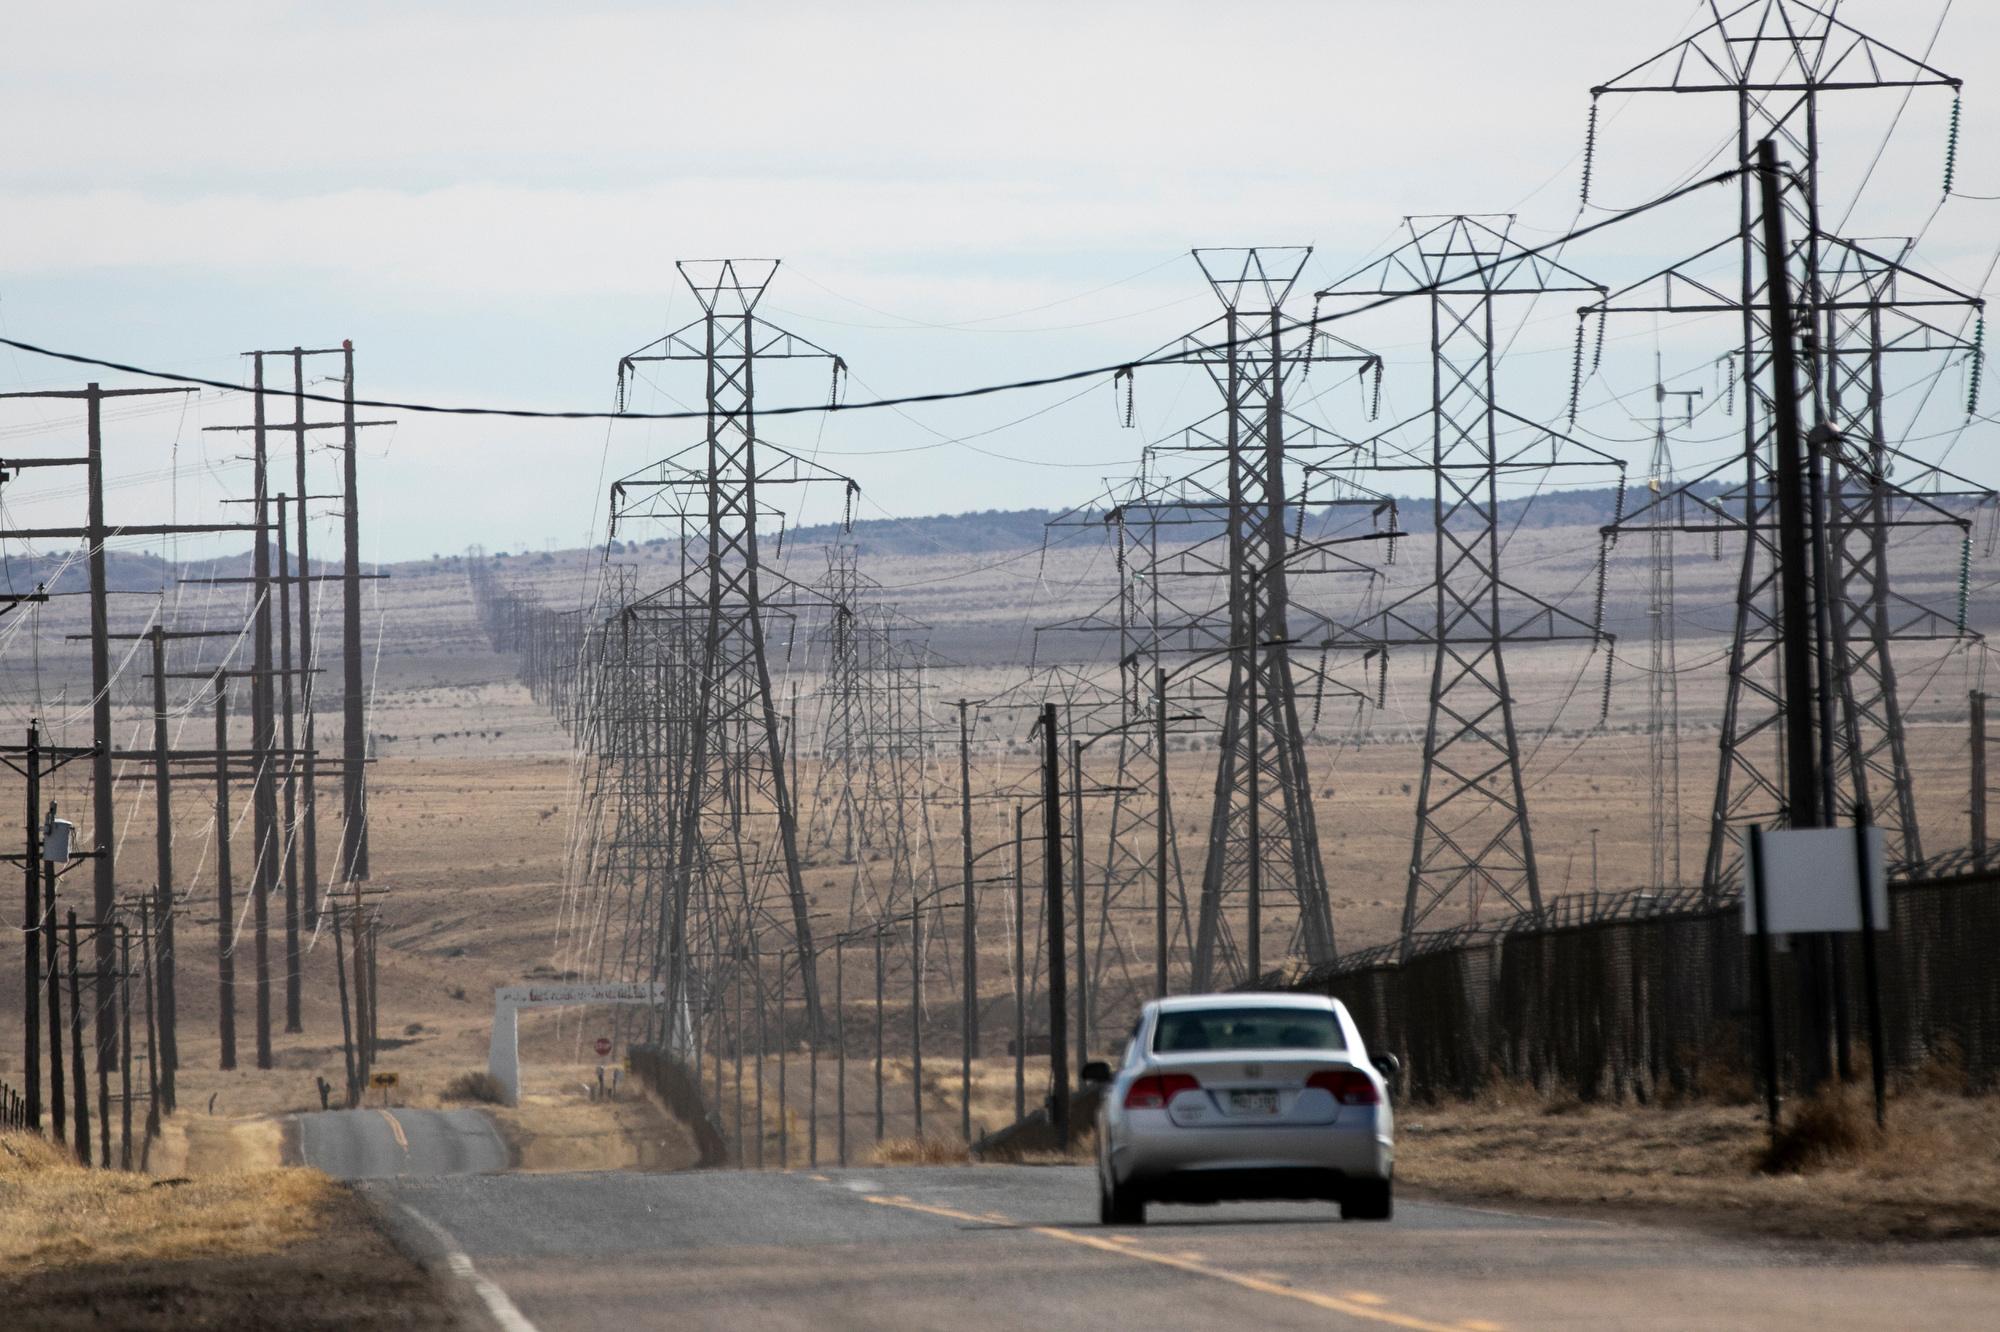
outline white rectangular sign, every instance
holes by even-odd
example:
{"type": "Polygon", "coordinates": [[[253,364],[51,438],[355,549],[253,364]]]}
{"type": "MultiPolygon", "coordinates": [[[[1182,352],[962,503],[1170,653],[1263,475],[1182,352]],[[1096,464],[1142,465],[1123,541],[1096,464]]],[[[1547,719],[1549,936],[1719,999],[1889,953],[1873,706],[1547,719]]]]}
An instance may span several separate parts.
{"type": "MultiPolygon", "coordinates": [[[[1760,836],[1761,883],[1753,876],[1749,829],[1741,835],[1747,895],[1764,891],[1768,931],[1773,934],[1824,932],[1859,932],[1862,928],[1859,869],[1856,862],[1856,829],[1848,828],[1767,830],[1760,836]]],[[[1882,830],[1878,828],[1865,829],[1866,865],[1875,930],[1890,928],[1882,830]]],[[[1744,933],[1756,933],[1755,897],[1746,895],[1742,916],[1744,933]]]]}

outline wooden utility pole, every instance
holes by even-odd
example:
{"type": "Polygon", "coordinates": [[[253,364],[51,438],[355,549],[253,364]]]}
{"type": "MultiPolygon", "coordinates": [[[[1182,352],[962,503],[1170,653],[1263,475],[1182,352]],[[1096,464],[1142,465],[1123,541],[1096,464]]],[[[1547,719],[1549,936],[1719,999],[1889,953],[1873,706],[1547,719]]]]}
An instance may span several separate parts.
{"type": "Polygon", "coordinates": [[[121,1113],[120,1168],[129,1172],[133,1167],[132,1144],[132,1059],[130,981],[131,976],[130,927],[121,921],[114,921],[111,927],[115,933],[118,962],[116,994],[120,1018],[120,1091],[121,1113]]]}
{"type": "MultiPolygon", "coordinates": [[[[282,721],[282,741],[286,756],[283,769],[281,837],[286,965],[285,994],[285,1029],[288,1034],[302,1031],[299,917],[300,906],[298,848],[298,774],[295,744],[291,596],[287,526],[287,494],[279,493],[275,498],[278,568],[276,581],[279,601],[279,690],[282,721]]],[[[306,595],[304,582],[299,582],[300,596],[306,595]]]]}
{"type": "Polygon", "coordinates": [[[40,1004],[41,985],[40,958],[44,929],[40,900],[41,841],[39,820],[41,751],[38,721],[29,720],[24,756],[26,787],[26,842],[23,857],[25,885],[23,929],[25,990],[24,1077],[30,1129],[41,1129],[40,1004]]]}
{"type": "MultiPolygon", "coordinates": [[[[56,1139],[63,1137],[65,1119],[61,1009],[55,904],[55,863],[46,858],[44,815],[41,810],[41,779],[78,758],[94,756],[95,747],[58,747],[43,743],[37,720],[30,721],[24,746],[0,746],[0,763],[22,774],[26,791],[24,852],[3,858],[22,862],[24,874],[24,1037],[25,1091],[31,1127],[41,1128],[41,1006],[47,994],[51,1108],[56,1139]]],[[[53,821],[56,806],[49,804],[46,817],[53,821]]]]}
{"type": "Polygon", "coordinates": [[[365,1087],[369,1079],[371,1061],[369,1045],[366,1034],[370,1028],[370,1010],[372,1006],[368,1001],[363,936],[363,909],[357,880],[354,899],[349,911],[349,955],[354,967],[353,985],[354,1039],[358,1087],[365,1087]]]}
{"type": "MultiPolygon", "coordinates": [[[[1771,355],[1772,439],[1775,469],[1785,730],[1788,823],[1795,828],[1821,828],[1825,800],[1816,687],[1820,589],[1814,582],[1817,513],[1810,501],[1810,482],[1818,467],[1800,418],[1795,341],[1798,332],[1792,297],[1782,184],[1773,140],[1764,138],[1757,147],[1771,355]]],[[[1800,1075],[1806,1091],[1814,1090],[1829,1079],[1831,1040],[1827,994],[1831,955],[1824,939],[1808,936],[1798,951],[1802,1026],[1806,1036],[1800,1075]]]]}
{"type": "MultiPolygon", "coordinates": [[[[293,370],[293,420],[274,424],[261,416],[252,426],[209,427],[215,429],[289,433],[293,435],[295,484],[291,530],[296,537],[296,572],[290,580],[297,590],[300,685],[297,689],[304,736],[296,769],[299,802],[296,833],[307,925],[316,927],[321,906],[317,834],[317,677],[320,654],[314,612],[315,584],[338,579],[342,584],[343,719],[342,830],[335,876],[342,882],[368,877],[365,802],[366,741],[359,584],[386,575],[360,573],[356,444],[359,429],[395,424],[392,420],[358,420],[355,413],[352,341],[343,341],[339,348],[305,348],[253,353],[261,367],[264,356],[289,356],[293,370]],[[340,573],[314,574],[310,551],[308,500],[337,498],[343,507],[344,563],[340,573]],[[342,412],[338,421],[306,420],[304,359],[336,355],[341,358],[342,412]],[[341,431],[342,485],[338,495],[316,495],[308,488],[307,441],[311,431],[341,431]]],[[[268,591],[269,580],[247,579],[268,591]]]]}
{"type": "Polygon", "coordinates": [[[156,996],[155,939],[152,918],[153,900],[142,896],[139,900],[141,914],[142,976],[148,1046],[148,1111],[145,1128],[145,1140],[148,1144],[159,1136],[160,1118],[163,1111],[156,996]]]}
{"type": "MultiPolygon", "coordinates": [[[[47,986],[50,1082],[49,1091],[52,1119],[53,1139],[64,1142],[66,1114],[61,974],[56,910],[55,866],[44,859],[42,866],[43,902],[40,920],[45,944],[43,951],[47,986]]],[[[50,817],[54,817],[55,805],[50,804],[50,817]]]]}
{"type": "Polygon", "coordinates": [[[963,896],[962,917],[962,1053],[961,1066],[962,1136],[969,1142],[971,1138],[970,1092],[972,1077],[971,1067],[978,1042],[978,986],[975,883],[969,763],[969,701],[958,700],[959,723],[959,771],[961,791],[960,810],[963,896]]]}
{"type": "Polygon", "coordinates": [[[252,750],[254,763],[251,791],[253,830],[252,890],[255,925],[255,968],[256,1065],[260,1070],[273,1068],[269,951],[269,903],[278,886],[277,790],[271,769],[275,747],[270,547],[264,527],[268,520],[269,495],[263,352],[253,353],[253,511],[260,529],[253,545],[253,673],[251,679],[252,750]]]}
{"type": "MultiPolygon", "coordinates": [[[[213,764],[225,782],[229,756],[225,737],[219,737],[217,750],[170,748],[165,681],[180,676],[206,681],[231,674],[225,671],[172,672],[166,669],[166,645],[169,641],[215,639],[235,640],[241,636],[237,629],[168,630],[156,625],[142,632],[107,633],[108,641],[144,641],[150,646],[153,723],[153,745],[147,750],[112,750],[112,760],[143,760],[150,764],[150,772],[132,774],[134,780],[149,781],[154,785],[157,879],[154,910],[160,916],[161,1022],[163,1057],[164,1109],[171,1112],[175,1104],[173,1073],[178,1067],[176,964],[173,943],[174,892],[172,841],[172,785],[175,763],[195,762],[202,767],[213,764]]],[[[227,845],[218,853],[222,878],[227,879],[227,845]]],[[[202,775],[182,772],[183,778],[202,775]]]]}
{"type": "Polygon", "coordinates": [[[1795,318],[1792,302],[1781,183],[1773,143],[1766,138],[1758,146],[1772,362],[1772,426],[1778,518],[1778,547],[1784,651],[1782,672],[1785,691],[1788,823],[1797,828],[1818,827],[1821,802],[1812,645],[1816,642],[1810,516],[1807,510],[1807,463],[1796,379],[1795,318]]]}
{"type": "Polygon", "coordinates": [[[359,1103],[361,1082],[358,1073],[358,1064],[355,1057],[354,1026],[351,1015],[344,941],[340,924],[340,909],[337,904],[331,907],[333,936],[336,954],[336,969],[342,1026],[344,1063],[346,1082],[346,1106],[352,1108],[359,1103]]]}
{"type": "MultiPolygon", "coordinates": [[[[294,378],[295,509],[299,639],[300,693],[303,726],[302,809],[295,816],[292,802],[295,786],[293,764],[287,766],[287,818],[299,818],[299,853],[302,857],[305,889],[304,906],[307,924],[316,929],[319,915],[317,837],[316,675],[317,627],[312,614],[314,592],[309,545],[307,455],[304,350],[295,346],[292,351],[294,378]]],[[[292,715],[287,675],[286,746],[290,750],[292,715]]],[[[284,562],[283,498],[279,508],[281,567],[284,562]]],[[[288,863],[288,892],[297,870],[288,863]]],[[[288,671],[292,660],[287,650],[286,663],[288,671]]]]}
{"type": "Polygon", "coordinates": [[[1051,1084],[1049,1109],[1058,1149],[1067,1151],[1070,1139],[1067,1034],[1066,958],[1062,864],[1064,854],[1060,800],[1060,742],[1057,705],[1046,703],[1040,721],[1043,743],[1043,805],[1045,856],[1045,902],[1048,921],[1049,963],[1049,1029],[1051,1084]]]}
{"type": "Polygon", "coordinates": [[[369,918],[367,971],[368,989],[368,1057],[370,1066],[379,1052],[380,1034],[380,1023],[378,949],[381,920],[379,911],[372,911],[369,918]]]}
{"type": "Polygon", "coordinates": [[[1015,1048],[1014,1061],[1015,1119],[1017,1123],[1025,1116],[1025,1061],[1027,1041],[1026,1022],[1025,947],[1024,909],[1025,905],[1024,854],[1024,807],[1017,802],[1015,809],[1013,906],[1014,924],[1013,987],[1015,1048]]]}
{"type": "Polygon", "coordinates": [[[109,1169],[111,1164],[110,1128],[111,1106],[110,1080],[113,1066],[125,1044],[119,1039],[116,979],[116,923],[99,920],[92,923],[92,932],[95,940],[110,940],[109,947],[114,960],[114,969],[110,975],[102,978],[106,984],[104,992],[94,996],[93,1001],[99,1013],[110,1013],[114,1028],[114,1036],[110,1046],[114,1054],[111,1061],[99,1061],[96,1067],[98,1100],[97,1105],[100,1149],[99,1166],[109,1169]]]}
{"type": "Polygon", "coordinates": [[[88,1092],[84,1057],[77,934],[78,924],[75,909],[66,910],[67,950],[67,976],[69,988],[71,1077],[73,1108],[74,1151],[78,1162],[87,1166],[90,1162],[88,1092]]]}
{"type": "Polygon", "coordinates": [[[365,767],[365,715],[362,671],[357,456],[352,342],[343,340],[343,538],[343,822],[340,872],[342,879],[355,880],[369,878],[365,767]]]}
{"type": "Polygon", "coordinates": [[[40,899],[41,836],[39,823],[41,750],[38,721],[31,719],[28,725],[23,766],[26,788],[25,848],[23,855],[25,886],[23,926],[25,991],[24,1086],[31,1130],[41,1131],[41,1024],[40,999],[42,982],[40,959],[44,930],[40,899]]]}
{"type": "MultiPolygon", "coordinates": [[[[232,825],[227,764],[219,759],[215,770],[216,876],[218,917],[217,956],[219,999],[220,1069],[232,1071],[237,1065],[235,955],[235,912],[230,843],[232,825]]],[[[226,672],[218,669],[214,675],[215,748],[219,757],[229,752],[228,715],[228,678],[226,672]]]]}
{"type": "MultiPolygon", "coordinates": [[[[164,628],[156,624],[149,633],[153,673],[152,688],[154,753],[156,884],[152,910],[159,920],[160,943],[157,966],[159,1058],[158,1078],[162,1109],[170,1113],[174,1104],[175,1073],[178,1065],[176,975],[174,943],[173,844],[172,806],[165,684],[164,628]]],[[[149,941],[146,955],[153,956],[149,941]]]]}
{"type": "MultiPolygon", "coordinates": [[[[98,922],[108,921],[115,904],[114,824],[115,810],[111,748],[111,716],[106,543],[111,533],[106,517],[104,490],[102,403],[110,398],[192,392],[189,388],[104,389],[94,381],[79,390],[32,391],[0,394],[0,398],[77,399],[85,403],[87,440],[84,457],[8,460],[9,469],[36,466],[84,466],[86,474],[86,522],[82,528],[13,529],[0,535],[20,539],[81,538],[86,544],[89,581],[93,743],[92,804],[93,905],[98,922]]],[[[115,961],[113,940],[100,928],[94,938],[97,1055],[103,1068],[117,1057],[117,1028],[108,1004],[115,961]]],[[[120,536],[162,535],[230,529],[211,526],[120,524],[120,536]]]]}
{"type": "Polygon", "coordinates": [[[1070,747],[1071,758],[1069,803],[1071,820],[1070,837],[1072,861],[1072,896],[1076,918],[1075,958],[1076,962],[1075,1042],[1074,1058],[1079,1067],[1088,1058],[1090,993],[1088,967],[1088,928],[1085,899],[1085,860],[1083,836],[1082,798],[1084,741],[1072,739],[1070,747]]]}
{"type": "Polygon", "coordinates": [[[910,1049],[912,1065],[913,1133],[920,1140],[923,1135],[923,1055],[922,1042],[923,958],[922,905],[913,899],[911,914],[912,970],[909,1014],[910,1024],[910,1049]]]}
{"type": "Polygon", "coordinates": [[[107,545],[109,533],[105,515],[101,396],[95,383],[87,399],[87,528],[93,743],[96,747],[92,765],[94,914],[98,925],[93,938],[96,967],[96,1042],[100,1079],[116,1054],[116,1029],[107,1003],[114,960],[111,940],[102,927],[115,909],[114,809],[109,652],[107,545]]]}

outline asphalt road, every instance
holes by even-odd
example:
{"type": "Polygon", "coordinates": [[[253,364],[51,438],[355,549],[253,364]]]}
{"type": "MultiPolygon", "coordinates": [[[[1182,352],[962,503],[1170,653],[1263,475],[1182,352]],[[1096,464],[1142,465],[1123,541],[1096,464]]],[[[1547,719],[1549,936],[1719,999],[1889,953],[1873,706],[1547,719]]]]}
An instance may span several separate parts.
{"type": "Polygon", "coordinates": [[[1154,1206],[1148,1227],[1107,1229],[1095,1224],[1095,1185],[1087,1168],[984,1167],[657,1174],[497,1175],[382,1179],[364,1186],[406,1237],[466,1277],[509,1332],[656,1328],[1032,1328],[1040,1332],[1109,1327],[1259,1329],[1388,1327],[1462,1332],[1561,1327],[1837,1328],[1992,1327],[2000,1302],[2000,1250],[1991,1245],[1855,1250],[1717,1238],[1689,1231],[1399,1199],[1393,1224],[1342,1223],[1331,1205],[1154,1206]]]}
{"type": "Polygon", "coordinates": [[[294,1163],[316,1167],[337,1178],[359,1180],[414,1176],[466,1175],[507,1169],[509,1153],[486,1114],[474,1109],[439,1110],[364,1108],[295,1115],[296,1134],[289,1137],[287,1155],[294,1163]]]}

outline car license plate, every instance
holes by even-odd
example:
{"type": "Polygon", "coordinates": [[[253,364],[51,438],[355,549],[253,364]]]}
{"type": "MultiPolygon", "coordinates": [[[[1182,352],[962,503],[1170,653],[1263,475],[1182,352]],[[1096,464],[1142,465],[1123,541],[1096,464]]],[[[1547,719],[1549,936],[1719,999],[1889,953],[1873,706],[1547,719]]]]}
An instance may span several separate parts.
{"type": "Polygon", "coordinates": [[[1239,1115],[1275,1115],[1278,1110],[1278,1096],[1276,1090],[1231,1091],[1230,1100],[1232,1112],[1239,1115]]]}

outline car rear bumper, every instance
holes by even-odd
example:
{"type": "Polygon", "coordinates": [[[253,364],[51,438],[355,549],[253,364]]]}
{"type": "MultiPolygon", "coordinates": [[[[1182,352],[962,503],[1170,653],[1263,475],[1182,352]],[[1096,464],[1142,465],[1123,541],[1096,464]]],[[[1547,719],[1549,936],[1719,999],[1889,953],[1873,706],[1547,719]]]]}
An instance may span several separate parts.
{"type": "Polygon", "coordinates": [[[1267,1197],[1339,1197],[1341,1182],[1354,1179],[1380,1180],[1390,1178],[1393,1166],[1393,1142],[1371,1117],[1365,1125],[1194,1128],[1169,1125],[1116,1135],[1108,1163],[1119,1185],[1132,1184],[1153,1197],[1189,1195],[1191,1200],[1267,1197]]]}
{"type": "Polygon", "coordinates": [[[1327,1168],[1275,1167],[1229,1167],[1182,1171],[1132,1180],[1123,1185],[1151,1202],[1203,1203],[1251,1200],[1316,1200],[1339,1201],[1350,1194],[1353,1183],[1380,1176],[1358,1176],[1327,1168]]]}

